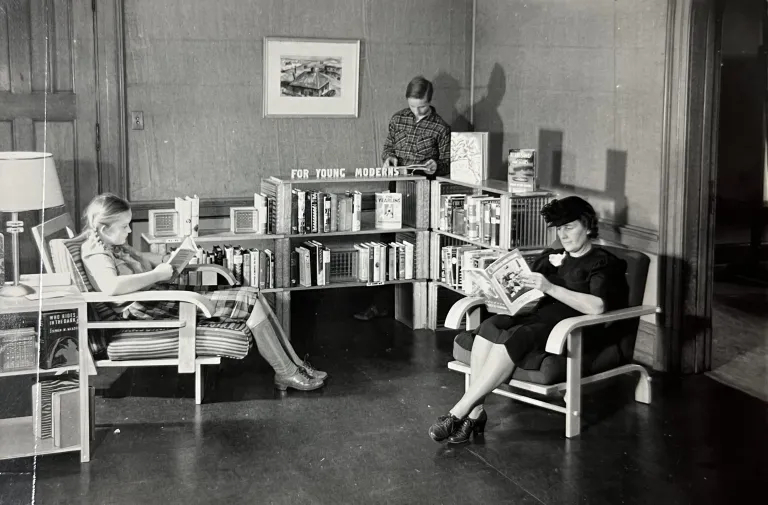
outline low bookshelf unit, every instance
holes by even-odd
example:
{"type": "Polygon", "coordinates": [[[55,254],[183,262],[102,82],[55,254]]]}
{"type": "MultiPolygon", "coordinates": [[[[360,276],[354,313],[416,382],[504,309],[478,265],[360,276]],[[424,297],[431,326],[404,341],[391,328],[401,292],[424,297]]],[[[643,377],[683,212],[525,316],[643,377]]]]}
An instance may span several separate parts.
{"type": "Polygon", "coordinates": [[[429,270],[429,182],[423,176],[397,176],[393,177],[366,177],[299,179],[263,178],[261,185],[262,194],[274,197],[276,202],[276,233],[282,237],[275,241],[277,285],[282,288],[276,295],[280,300],[277,304],[278,315],[287,332],[290,324],[290,297],[294,291],[367,286],[395,285],[395,319],[417,330],[427,326],[427,285],[429,270]],[[380,210],[377,221],[376,201],[378,193],[379,201],[398,202],[393,218],[391,209],[380,210]],[[388,193],[402,195],[395,198],[382,198],[388,193]]]}

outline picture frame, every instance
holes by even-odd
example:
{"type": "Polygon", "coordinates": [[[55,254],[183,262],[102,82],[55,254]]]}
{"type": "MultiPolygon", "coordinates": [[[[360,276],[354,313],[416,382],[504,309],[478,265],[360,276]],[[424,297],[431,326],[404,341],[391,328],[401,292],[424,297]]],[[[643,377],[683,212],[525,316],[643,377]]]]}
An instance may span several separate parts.
{"type": "Polygon", "coordinates": [[[357,39],[328,39],[265,37],[263,51],[263,117],[326,117],[357,118],[359,114],[360,60],[361,41],[357,39]]]}

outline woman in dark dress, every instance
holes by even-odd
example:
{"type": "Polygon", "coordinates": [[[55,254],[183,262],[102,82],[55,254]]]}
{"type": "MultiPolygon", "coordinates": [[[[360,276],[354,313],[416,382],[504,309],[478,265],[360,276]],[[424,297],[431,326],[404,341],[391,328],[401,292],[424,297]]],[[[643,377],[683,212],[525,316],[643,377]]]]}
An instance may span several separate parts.
{"type": "MultiPolygon", "coordinates": [[[[592,244],[592,239],[597,237],[597,218],[593,208],[586,200],[572,196],[553,201],[542,209],[542,214],[548,225],[556,227],[562,249],[555,250],[549,249],[534,261],[532,273],[521,279],[524,285],[542,291],[545,295],[531,312],[523,315],[495,315],[485,320],[476,331],[471,353],[471,366],[470,386],[456,405],[429,428],[429,434],[436,441],[446,440],[450,443],[461,443],[467,441],[472,433],[483,433],[487,418],[483,405],[485,397],[501,384],[507,382],[516,368],[538,369],[546,354],[544,350],[549,334],[557,323],[567,318],[585,314],[597,314],[626,307],[628,303],[628,286],[626,280],[626,263],[606,250],[592,244]]],[[[585,349],[590,346],[587,340],[585,349]]]]}

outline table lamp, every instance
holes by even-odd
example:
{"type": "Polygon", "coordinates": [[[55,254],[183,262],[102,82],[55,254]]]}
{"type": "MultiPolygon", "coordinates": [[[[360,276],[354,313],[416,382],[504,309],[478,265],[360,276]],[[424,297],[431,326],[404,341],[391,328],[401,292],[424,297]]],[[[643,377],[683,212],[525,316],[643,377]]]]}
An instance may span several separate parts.
{"type": "Polygon", "coordinates": [[[23,232],[23,222],[18,220],[18,212],[37,210],[65,205],[52,154],[46,153],[14,151],[16,152],[0,152],[0,212],[11,213],[11,218],[7,223],[6,231],[11,235],[11,243],[13,270],[13,284],[0,286],[0,296],[9,297],[18,297],[33,293],[33,289],[19,282],[19,249],[18,234],[23,232]]]}

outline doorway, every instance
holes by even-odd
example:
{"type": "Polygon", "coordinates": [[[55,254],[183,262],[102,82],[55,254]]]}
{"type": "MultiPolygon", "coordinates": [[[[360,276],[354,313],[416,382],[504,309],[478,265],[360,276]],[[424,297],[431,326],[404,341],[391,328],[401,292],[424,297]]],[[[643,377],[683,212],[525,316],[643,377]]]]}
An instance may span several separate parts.
{"type": "Polygon", "coordinates": [[[725,3],[720,19],[720,64],[716,194],[714,276],[712,311],[711,377],[768,401],[768,382],[765,377],[768,358],[768,289],[768,235],[766,213],[768,202],[766,167],[766,77],[768,70],[766,63],[766,2],[762,0],[730,0],[725,3]]]}

